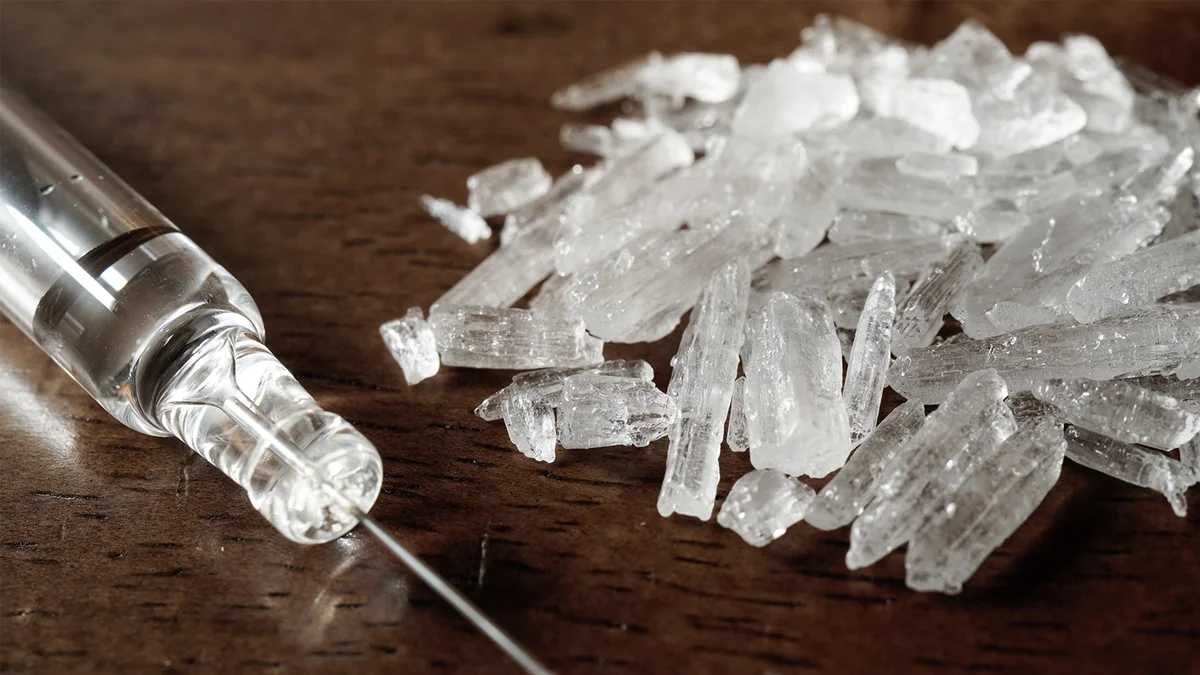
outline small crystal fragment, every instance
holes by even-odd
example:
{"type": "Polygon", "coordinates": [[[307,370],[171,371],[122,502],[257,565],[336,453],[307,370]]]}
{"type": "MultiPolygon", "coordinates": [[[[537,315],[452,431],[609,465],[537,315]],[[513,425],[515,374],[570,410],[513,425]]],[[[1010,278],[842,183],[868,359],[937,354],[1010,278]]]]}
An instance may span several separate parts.
{"type": "Polygon", "coordinates": [[[783,293],[774,293],[762,310],[753,315],[747,323],[748,358],[743,364],[745,375],[745,406],[752,464],[759,469],[775,468],[791,475],[824,476],[842,466],[850,452],[848,419],[841,393],[841,367],[840,348],[828,306],[821,297],[807,292],[799,298],[783,293]]]}
{"type": "Polygon", "coordinates": [[[740,69],[737,58],[730,55],[695,53],[682,53],[649,64],[639,72],[639,84],[642,89],[678,101],[688,98],[705,103],[721,103],[733,97],[739,91],[740,69]]]}
{"type": "Polygon", "coordinates": [[[527,390],[519,390],[512,396],[505,398],[501,406],[506,428],[510,439],[521,453],[537,461],[554,462],[557,439],[554,410],[546,401],[527,390]]]}
{"type": "Polygon", "coordinates": [[[568,317],[572,316],[572,310],[566,299],[565,294],[571,283],[571,275],[553,274],[544,281],[535,296],[530,300],[528,309],[560,314],[568,317]]]}
{"type": "Polygon", "coordinates": [[[598,375],[583,373],[568,377],[563,381],[561,405],[558,410],[558,440],[565,449],[576,449],[615,446],[627,446],[646,447],[650,442],[666,435],[676,415],[676,407],[671,398],[657,389],[652,383],[641,379],[598,375]]]}
{"type": "Polygon", "coordinates": [[[746,452],[749,448],[749,442],[744,402],[745,379],[742,375],[735,380],[731,400],[726,436],[726,443],[732,452],[746,452]]]}
{"type": "Polygon", "coordinates": [[[918,282],[897,312],[897,317],[893,331],[892,351],[899,356],[911,349],[929,346],[940,329],[945,315],[952,299],[983,263],[977,247],[969,242],[964,242],[957,247],[944,262],[935,263],[928,273],[918,282]]]}
{"type": "Polygon", "coordinates": [[[656,52],[650,54],[595,74],[577,83],[556,91],[551,98],[551,104],[556,108],[571,111],[583,111],[633,95],[637,91],[642,73],[647,68],[662,62],[662,55],[656,52]]]}
{"type": "Polygon", "coordinates": [[[1066,308],[1079,322],[1086,323],[1136,307],[1149,304],[1162,297],[1200,285],[1200,230],[1192,233],[1139,251],[1132,254],[1093,268],[1071,288],[1067,295],[1066,308]]]}
{"type": "Polygon", "coordinates": [[[974,146],[980,135],[980,126],[973,113],[970,95],[966,88],[954,81],[943,79],[913,78],[896,82],[886,99],[886,103],[876,111],[879,115],[903,120],[919,128],[941,137],[956,148],[968,149],[974,146]]]}
{"type": "Polygon", "coordinates": [[[553,180],[538,159],[530,157],[508,160],[490,167],[474,174],[467,179],[469,193],[468,204],[470,210],[483,218],[510,213],[544,195],[550,190],[553,180]]]}
{"type": "Polygon", "coordinates": [[[380,326],[379,332],[388,350],[402,369],[407,383],[413,385],[438,373],[440,361],[433,333],[420,307],[411,307],[404,317],[387,322],[380,326]]]}
{"type": "Polygon", "coordinates": [[[419,199],[423,209],[449,230],[469,243],[473,244],[482,239],[489,239],[492,233],[490,228],[482,217],[473,211],[459,206],[447,200],[435,198],[428,195],[424,195],[419,199]]]}
{"type": "Polygon", "coordinates": [[[552,408],[557,408],[561,404],[563,381],[568,377],[582,373],[638,379],[648,381],[653,380],[653,371],[650,365],[642,360],[610,360],[595,365],[571,368],[551,368],[519,373],[513,377],[512,383],[484,400],[474,411],[477,416],[486,421],[499,420],[503,415],[503,406],[505,401],[519,394],[526,394],[536,400],[543,401],[552,408]]]}
{"type": "Polygon", "coordinates": [[[880,423],[854,452],[846,464],[819,493],[809,508],[804,520],[818,529],[831,530],[850,524],[860,513],[874,494],[876,483],[911,437],[917,432],[925,418],[924,407],[919,401],[910,400],[895,409],[880,423]]]}
{"type": "Polygon", "coordinates": [[[731,262],[719,269],[708,282],[692,315],[674,360],[672,374],[667,393],[676,402],[679,412],[670,430],[665,475],[658,501],[658,512],[665,517],[675,512],[707,520],[711,517],[719,477],[718,458],[727,412],[730,407],[740,350],[743,341],[751,273],[742,262],[731,262]]]}
{"type": "Polygon", "coordinates": [[[597,176],[593,172],[585,171],[581,165],[574,165],[572,168],[555,180],[548,192],[540,197],[518,208],[506,216],[500,235],[501,246],[506,246],[513,241],[518,233],[528,225],[555,212],[562,207],[565,201],[597,176]]]}
{"type": "Polygon", "coordinates": [[[1013,391],[1029,390],[1035,382],[1047,379],[1085,378],[1103,380],[1128,375],[1161,372],[1200,349],[1200,310],[1155,306],[1085,325],[1041,325],[980,340],[967,340],[913,350],[895,361],[888,375],[888,384],[903,395],[934,403],[943,401],[962,375],[986,367],[998,369],[1013,391]]]}
{"type": "Polygon", "coordinates": [[[955,216],[952,221],[954,228],[972,240],[981,244],[1005,242],[1030,223],[1029,217],[1011,201],[1001,199],[955,216]]]}
{"type": "Polygon", "coordinates": [[[828,233],[829,240],[839,246],[871,241],[936,237],[945,233],[947,228],[933,220],[880,211],[848,209],[838,214],[828,233]]]}
{"type": "Polygon", "coordinates": [[[718,513],[718,523],[722,526],[733,530],[749,544],[756,547],[763,547],[782,536],[790,526],[804,519],[806,510],[814,495],[813,490],[802,482],[774,469],[758,469],[745,474],[734,485],[718,513]]]}
{"type": "Polygon", "coordinates": [[[821,128],[832,127],[852,119],[858,112],[859,100],[853,79],[846,75],[817,72],[803,72],[785,60],[775,60],[751,85],[745,94],[733,122],[732,130],[735,135],[763,138],[774,138],[794,134],[814,127],[821,128]]]}
{"type": "Polygon", "coordinates": [[[874,428],[878,418],[887,369],[890,362],[890,350],[892,338],[892,326],[896,310],[895,300],[896,290],[894,276],[889,272],[884,272],[872,285],[859,321],[847,369],[843,395],[850,425],[850,445],[857,446],[874,428]]]}
{"type": "Polygon", "coordinates": [[[1050,380],[1036,384],[1032,392],[1037,398],[1058,408],[1061,417],[1072,424],[1125,442],[1145,445],[1162,450],[1174,449],[1193,438],[1200,430],[1200,417],[1182,408],[1176,399],[1120,380],[1101,382],[1089,380],[1050,380]]]}
{"type": "Polygon", "coordinates": [[[1085,110],[1088,119],[1087,128],[1091,131],[1103,133],[1121,133],[1127,130],[1132,122],[1135,95],[1132,87],[1114,63],[1100,42],[1093,37],[1082,35],[1071,35],[1064,40],[1065,59],[1063,65],[1068,77],[1063,79],[1064,90],[1085,110]]]}
{"type": "Polygon", "coordinates": [[[666,127],[655,118],[640,120],[625,118],[616,118],[610,127],[599,125],[575,124],[569,123],[562,126],[559,137],[561,143],[566,149],[607,158],[614,158],[627,155],[643,146],[663,131],[666,127]]]}
{"type": "Polygon", "coordinates": [[[923,425],[900,452],[896,460],[880,478],[875,497],[852,526],[851,546],[846,558],[847,567],[855,569],[872,564],[905,542],[921,525],[936,493],[946,494],[955,484],[965,478],[963,471],[971,462],[965,460],[990,454],[1011,431],[1016,424],[1003,402],[1007,392],[1004,381],[991,369],[970,374],[964,378],[941,406],[927,417],[923,425]]]}
{"type": "Polygon", "coordinates": [[[582,366],[602,362],[603,342],[587,334],[582,321],[533,310],[437,304],[431,309],[430,322],[443,363],[450,366],[526,370],[536,368],[582,366]]]}
{"type": "Polygon", "coordinates": [[[916,590],[958,593],[988,555],[1015,531],[1037,507],[1058,479],[1066,446],[1061,425],[1053,419],[1044,419],[1023,427],[1005,441],[998,451],[951,495],[910,542],[905,561],[907,586],[916,590]]]}
{"type": "Polygon", "coordinates": [[[1069,426],[1065,434],[1068,442],[1067,457],[1079,464],[1134,485],[1151,489],[1164,494],[1177,516],[1185,518],[1187,507],[1185,490],[1200,479],[1195,470],[1163,454],[1138,448],[1090,431],[1069,426]]]}
{"type": "Polygon", "coordinates": [[[954,153],[945,154],[923,153],[909,153],[896,160],[897,169],[902,173],[929,179],[948,182],[963,176],[975,176],[978,171],[978,161],[974,156],[954,153]]]}

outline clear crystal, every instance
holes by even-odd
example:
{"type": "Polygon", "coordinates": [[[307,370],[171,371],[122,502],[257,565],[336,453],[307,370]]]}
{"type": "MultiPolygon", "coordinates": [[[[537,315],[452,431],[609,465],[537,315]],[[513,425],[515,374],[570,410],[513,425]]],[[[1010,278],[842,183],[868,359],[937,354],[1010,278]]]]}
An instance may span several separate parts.
{"type": "Polygon", "coordinates": [[[653,368],[644,360],[612,360],[589,366],[570,368],[549,368],[520,373],[514,376],[511,384],[485,399],[473,412],[485,421],[493,421],[502,418],[504,402],[519,394],[527,395],[536,400],[543,401],[552,408],[557,408],[561,404],[563,381],[568,377],[582,373],[589,373],[608,376],[640,379],[648,382],[653,379],[653,368]]]}
{"type": "Polygon", "coordinates": [[[909,153],[920,152],[936,154],[949,152],[951,145],[946,139],[914,126],[902,120],[883,117],[856,118],[829,131],[811,132],[804,138],[815,145],[830,144],[850,157],[857,159],[899,157],[909,153]]]}
{"type": "Polygon", "coordinates": [[[572,279],[570,275],[553,274],[544,281],[536,294],[529,302],[529,309],[551,313],[555,313],[570,317],[573,311],[566,299],[566,294],[572,279]]]}
{"type": "Polygon", "coordinates": [[[955,153],[940,154],[930,153],[909,153],[896,160],[896,168],[902,173],[923,178],[948,182],[964,176],[975,176],[978,172],[978,161],[974,156],[955,153]]]}
{"type": "Polygon", "coordinates": [[[438,373],[440,361],[433,333],[420,307],[411,307],[404,317],[387,322],[380,326],[379,332],[389,352],[401,367],[407,383],[413,385],[438,373]]]}
{"type": "Polygon", "coordinates": [[[555,450],[557,439],[554,410],[547,401],[529,390],[518,390],[512,396],[506,397],[501,405],[504,422],[510,439],[521,453],[537,461],[550,462],[555,461],[555,450]]]}
{"type": "Polygon", "coordinates": [[[903,395],[932,403],[943,401],[963,375],[985,367],[997,369],[1013,391],[1029,390],[1035,382],[1047,379],[1085,378],[1103,380],[1128,375],[1157,373],[1176,365],[1200,348],[1200,310],[1156,306],[1084,325],[1071,324],[1037,326],[981,340],[967,340],[913,350],[895,361],[888,375],[888,384],[903,395]]]}
{"type": "Polygon", "coordinates": [[[536,368],[582,366],[602,362],[603,342],[587,334],[581,320],[533,310],[437,304],[431,309],[430,322],[443,363],[450,366],[524,370],[536,368]]]}
{"type": "Polygon", "coordinates": [[[673,362],[672,376],[667,391],[680,410],[670,430],[665,475],[658,501],[658,511],[665,517],[676,512],[706,520],[712,515],[719,476],[718,459],[727,412],[730,407],[740,350],[744,337],[750,273],[743,263],[733,262],[725,265],[714,274],[701,295],[673,362]]]}
{"type": "Polygon", "coordinates": [[[1051,405],[1040,400],[1031,392],[1017,392],[1006,398],[1005,402],[1013,413],[1015,419],[1021,423],[1046,417],[1058,417],[1059,413],[1058,409],[1051,405]]]}
{"type": "Polygon", "coordinates": [[[790,526],[803,520],[808,506],[814,497],[814,491],[805,484],[778,471],[770,469],[748,472],[736,482],[721,507],[717,520],[720,525],[736,532],[745,541],[753,546],[762,547],[782,536],[790,526]]]}
{"type": "Polygon", "coordinates": [[[858,112],[859,100],[853,79],[846,75],[818,72],[803,72],[787,61],[775,60],[749,87],[733,120],[732,131],[735,135],[765,138],[776,138],[793,134],[812,128],[832,127],[852,119],[858,112]]]}
{"type": "Polygon", "coordinates": [[[1092,268],[1067,293],[1066,309],[1079,321],[1085,323],[1151,303],[1167,295],[1200,285],[1200,230],[1092,268]]]}
{"type": "Polygon", "coordinates": [[[616,377],[585,373],[570,376],[563,381],[561,405],[558,410],[558,440],[565,449],[576,449],[615,446],[646,447],[650,442],[666,435],[676,415],[676,406],[670,397],[660,391],[650,382],[636,378],[616,377]]]}
{"type": "Polygon", "coordinates": [[[1200,417],[1181,407],[1180,402],[1169,396],[1139,387],[1126,381],[1050,380],[1036,384],[1032,392],[1037,398],[1056,407],[1062,419],[1075,425],[1125,442],[1145,445],[1163,450],[1174,449],[1192,439],[1200,430],[1200,417]]]}
{"type": "Polygon", "coordinates": [[[925,418],[924,407],[919,401],[910,400],[895,409],[880,423],[854,452],[845,465],[817,495],[805,517],[807,522],[818,529],[831,530],[850,524],[862,511],[874,494],[877,481],[920,427],[925,418]]]}
{"type": "Polygon", "coordinates": [[[473,244],[482,239],[490,239],[492,232],[485,220],[478,214],[470,210],[459,206],[450,201],[432,197],[428,195],[422,195],[420,202],[424,210],[449,230],[469,243],[473,244]]]}
{"type": "Polygon", "coordinates": [[[952,299],[972,276],[983,264],[978,248],[969,242],[964,242],[957,247],[945,261],[935,263],[918,282],[897,312],[897,317],[893,330],[892,352],[901,355],[911,349],[929,346],[940,329],[952,299]]]}
{"type": "Polygon", "coordinates": [[[555,92],[551,98],[551,104],[556,108],[572,111],[583,111],[622,99],[637,93],[641,76],[646,67],[662,63],[662,55],[654,51],[647,55],[595,74],[583,80],[555,92]]]}
{"type": "Polygon", "coordinates": [[[1087,112],[1087,130],[1102,133],[1123,133],[1132,124],[1135,95],[1132,87],[1117,67],[1100,42],[1091,36],[1073,35],[1064,39],[1064,57],[1063,67],[1066,75],[1062,80],[1065,91],[1087,112]]]}
{"type": "Polygon", "coordinates": [[[922,508],[932,507],[931,498],[962,479],[963,459],[971,455],[981,456],[997,446],[1015,423],[1003,402],[1007,392],[1004,382],[995,371],[990,369],[972,373],[963,379],[939,408],[928,416],[923,424],[880,478],[875,497],[854,523],[851,533],[851,546],[846,559],[848,568],[856,569],[873,563],[905,542],[921,525],[928,514],[922,508]]]}
{"type": "Polygon", "coordinates": [[[1014,203],[1006,199],[999,199],[955,216],[951,222],[954,228],[972,240],[982,244],[1004,243],[1029,224],[1029,217],[1014,203]]]}
{"type": "Polygon", "coordinates": [[[746,415],[744,406],[745,376],[740,376],[734,381],[726,435],[726,443],[732,452],[746,452],[749,448],[749,442],[746,415]]]}
{"type": "Polygon", "coordinates": [[[518,233],[530,224],[550,215],[563,206],[564,202],[596,176],[593,172],[585,171],[581,165],[574,165],[572,168],[555,180],[548,192],[540,197],[518,208],[506,216],[500,235],[501,246],[506,246],[513,241],[518,233]]]}
{"type": "Polygon", "coordinates": [[[980,126],[972,111],[971,97],[967,89],[957,82],[946,79],[913,78],[897,81],[884,98],[884,104],[875,110],[880,116],[900,119],[939,137],[958,149],[968,149],[974,146],[980,135],[980,126]]]}
{"type": "Polygon", "coordinates": [[[848,209],[838,214],[828,232],[828,237],[833,244],[844,245],[885,240],[937,237],[945,233],[947,228],[933,220],[880,211],[848,209]]]}
{"type": "Polygon", "coordinates": [[[476,173],[466,179],[469,192],[468,204],[471,211],[485,218],[510,213],[544,195],[550,190],[553,180],[538,159],[530,157],[507,160],[476,173]]]}
{"type": "Polygon", "coordinates": [[[857,446],[874,428],[878,418],[887,369],[889,365],[893,323],[896,309],[895,297],[896,293],[895,279],[890,272],[885,272],[872,285],[858,324],[848,364],[843,395],[850,425],[850,445],[857,446]]]}
{"type": "Polygon", "coordinates": [[[928,523],[910,541],[905,561],[907,586],[916,590],[957,593],[985,559],[1027,519],[1057,481],[1061,468],[1066,445],[1061,425],[1053,419],[1044,419],[1025,426],[1006,440],[999,450],[942,503],[928,523]]]}
{"type": "Polygon", "coordinates": [[[841,393],[841,369],[840,348],[828,306],[820,296],[810,293],[801,294],[799,298],[783,293],[774,293],[763,309],[751,317],[747,324],[748,359],[743,362],[745,373],[745,406],[752,464],[759,469],[775,468],[791,475],[824,476],[842,466],[850,452],[848,419],[841,393]]]}
{"type": "Polygon", "coordinates": [[[948,220],[972,207],[972,195],[969,186],[907,175],[897,170],[894,161],[884,161],[876,163],[867,161],[857,164],[834,190],[835,199],[844,207],[866,210],[879,210],[938,220],[948,220]]]}
{"type": "Polygon", "coordinates": [[[639,84],[644,91],[682,102],[686,98],[707,103],[720,103],[730,99],[739,91],[740,69],[737,58],[730,55],[696,53],[681,53],[647,65],[639,74],[639,84]]]}
{"type": "Polygon", "coordinates": [[[1176,515],[1185,518],[1187,506],[1185,494],[1186,489],[1200,480],[1200,474],[1180,462],[1160,453],[1139,448],[1096,433],[1075,427],[1067,427],[1066,434],[1068,444],[1066,454],[1074,462],[1131,484],[1155,490],[1166,497],[1176,515]]]}

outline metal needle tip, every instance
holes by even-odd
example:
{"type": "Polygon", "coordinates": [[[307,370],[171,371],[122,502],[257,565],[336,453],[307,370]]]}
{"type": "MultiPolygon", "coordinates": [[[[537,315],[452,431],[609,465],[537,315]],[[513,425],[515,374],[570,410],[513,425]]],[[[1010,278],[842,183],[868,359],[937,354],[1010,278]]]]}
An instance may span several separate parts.
{"type": "Polygon", "coordinates": [[[419,558],[403,546],[367,514],[357,510],[354,516],[408,568],[490,639],[530,675],[554,675],[552,671],[543,666],[528,652],[475,605],[419,558]]]}

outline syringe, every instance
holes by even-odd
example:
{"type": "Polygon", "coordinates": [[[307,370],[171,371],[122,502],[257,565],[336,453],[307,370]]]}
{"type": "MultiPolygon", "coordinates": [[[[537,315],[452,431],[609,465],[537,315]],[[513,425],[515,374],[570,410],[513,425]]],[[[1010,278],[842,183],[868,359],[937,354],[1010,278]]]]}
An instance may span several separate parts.
{"type": "Polygon", "coordinates": [[[0,309],[119,421],[144,434],[177,437],[244,488],[254,506],[281,534],[298,543],[323,543],[340,537],[360,522],[417,575],[530,673],[549,672],[463,595],[388,534],[367,514],[380,492],[383,462],[372,444],[341,417],[323,410],[263,344],[262,317],[246,289],[135,191],[15,91],[0,88],[0,309]]]}

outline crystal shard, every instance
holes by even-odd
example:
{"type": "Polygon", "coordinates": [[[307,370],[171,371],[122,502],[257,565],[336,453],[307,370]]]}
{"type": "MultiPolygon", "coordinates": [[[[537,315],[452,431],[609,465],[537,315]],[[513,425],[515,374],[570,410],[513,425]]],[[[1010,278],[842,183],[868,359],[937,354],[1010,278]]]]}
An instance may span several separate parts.
{"type": "Polygon", "coordinates": [[[1176,514],[1181,517],[1186,517],[1186,489],[1200,480],[1196,471],[1180,462],[1160,453],[1141,449],[1093,432],[1074,427],[1068,427],[1066,433],[1068,443],[1066,456],[1077,463],[1131,484],[1155,490],[1165,496],[1176,514]]]}
{"type": "Polygon", "coordinates": [[[423,209],[449,230],[469,243],[473,244],[482,239],[489,239],[492,233],[490,228],[481,216],[469,209],[463,208],[447,200],[435,198],[428,195],[424,195],[419,199],[423,209]]]}
{"type": "Polygon", "coordinates": [[[503,415],[504,402],[519,394],[526,394],[537,400],[546,402],[551,408],[557,408],[561,404],[563,381],[568,377],[582,373],[638,379],[648,381],[653,380],[653,370],[649,364],[642,360],[612,360],[589,366],[570,368],[549,368],[520,373],[514,376],[511,384],[485,399],[474,411],[477,416],[486,421],[499,420],[503,415]]]}
{"type": "Polygon", "coordinates": [[[650,382],[635,378],[616,377],[583,373],[567,377],[563,383],[561,404],[558,410],[558,440],[564,448],[575,449],[615,446],[629,446],[646,447],[650,442],[666,435],[676,415],[676,407],[670,397],[660,391],[650,382]]]}
{"type": "Polygon", "coordinates": [[[1113,134],[1125,132],[1132,124],[1135,95],[1132,87],[1118,68],[1099,41],[1090,36],[1074,35],[1064,39],[1064,89],[1087,113],[1087,127],[1090,131],[1113,134]]]}
{"type": "Polygon", "coordinates": [[[534,395],[530,391],[522,390],[504,400],[502,406],[503,418],[510,439],[521,453],[537,461],[554,462],[557,439],[554,410],[546,401],[534,395]]]}
{"type": "Polygon", "coordinates": [[[896,82],[885,97],[885,103],[877,112],[880,116],[897,118],[940,137],[958,149],[970,149],[979,140],[980,126],[972,111],[971,99],[968,90],[959,83],[944,79],[913,78],[896,82]]]}
{"type": "Polygon", "coordinates": [[[556,91],[551,98],[551,104],[556,108],[572,111],[582,111],[619,100],[632,95],[637,91],[643,71],[662,62],[661,54],[654,52],[644,56],[593,75],[577,83],[556,91]]]}
{"type": "Polygon", "coordinates": [[[726,436],[726,442],[732,452],[746,452],[749,448],[749,442],[744,404],[745,377],[738,377],[734,383],[729,414],[726,436]]]}
{"type": "Polygon", "coordinates": [[[1145,445],[1163,450],[1175,449],[1193,438],[1200,430],[1200,417],[1182,408],[1179,401],[1167,395],[1154,392],[1124,381],[1097,382],[1090,380],[1051,380],[1036,384],[1032,392],[1037,398],[1056,407],[1064,420],[1078,426],[1125,442],[1145,445]]]}
{"type": "Polygon", "coordinates": [[[1200,349],[1200,310],[1182,308],[1176,309],[1164,305],[1144,309],[1084,325],[1060,324],[1037,326],[981,340],[967,340],[913,350],[895,361],[888,375],[888,385],[907,397],[915,397],[927,402],[942,402],[958,380],[965,374],[984,368],[996,368],[1014,391],[1029,390],[1035,382],[1047,379],[1085,378],[1103,380],[1122,376],[1162,372],[1200,349]]]}
{"type": "Polygon", "coordinates": [[[602,362],[602,342],[586,333],[582,321],[532,310],[438,304],[431,309],[430,322],[443,363],[450,366],[524,370],[537,368],[579,366],[602,362]]]}
{"type": "Polygon", "coordinates": [[[901,355],[911,349],[929,346],[940,329],[952,299],[983,263],[977,247],[969,242],[964,242],[957,247],[945,261],[935,263],[915,286],[897,313],[897,317],[893,330],[892,352],[901,355]]]}
{"type": "Polygon", "coordinates": [[[1079,322],[1086,323],[1136,307],[1149,304],[1162,297],[1200,285],[1200,230],[1142,250],[1122,258],[1094,267],[1069,290],[1065,307],[1079,322]]]}
{"type": "Polygon", "coordinates": [[[389,352],[401,367],[407,383],[412,385],[437,374],[439,367],[439,357],[433,332],[419,307],[411,307],[403,318],[392,320],[380,326],[379,332],[389,352]]]}
{"type": "Polygon", "coordinates": [[[841,393],[841,369],[840,348],[828,306],[821,297],[807,292],[798,298],[784,293],[774,293],[763,309],[750,318],[747,324],[748,358],[743,364],[745,372],[745,406],[752,464],[759,469],[775,468],[791,475],[824,476],[842,466],[850,452],[848,419],[841,393]]]}
{"type": "Polygon", "coordinates": [[[537,158],[520,158],[505,161],[478,172],[467,179],[469,193],[468,204],[471,211],[483,217],[507,214],[546,194],[551,188],[553,180],[537,158]]]}
{"type": "Polygon", "coordinates": [[[874,428],[878,418],[887,369],[889,365],[893,323],[895,315],[895,300],[896,290],[894,276],[889,272],[885,272],[872,285],[858,324],[848,364],[843,395],[850,425],[850,442],[852,446],[858,445],[874,428]]]}
{"type": "Polygon", "coordinates": [[[763,547],[783,535],[790,526],[803,520],[807,508],[814,496],[813,489],[779,471],[769,469],[748,472],[736,482],[722,505],[718,517],[718,524],[736,532],[745,541],[755,547],[763,547]]]}
{"type": "Polygon", "coordinates": [[[506,216],[500,236],[501,245],[506,246],[514,240],[519,232],[532,223],[552,214],[563,207],[565,201],[597,176],[594,172],[586,171],[579,164],[574,166],[555,180],[548,192],[536,199],[518,208],[506,216]]]}
{"type": "Polygon", "coordinates": [[[858,112],[859,100],[853,79],[846,75],[817,72],[803,72],[785,60],[776,60],[749,86],[733,121],[732,130],[735,135],[768,138],[787,136],[815,127],[820,128],[832,127],[852,119],[858,112]]]}
{"type": "Polygon", "coordinates": [[[909,175],[899,172],[893,162],[878,164],[861,163],[855,166],[834,190],[835,199],[844,207],[860,209],[885,211],[938,220],[947,220],[972,206],[970,191],[963,185],[909,175]]]}
{"type": "Polygon", "coordinates": [[[988,555],[1016,530],[1041,502],[1058,479],[1066,446],[1061,425],[1051,418],[1026,425],[1006,440],[999,450],[951,495],[943,503],[931,519],[910,542],[905,561],[907,586],[916,590],[958,593],[988,555]]]}
{"type": "Polygon", "coordinates": [[[978,161],[974,156],[954,153],[945,154],[923,153],[909,153],[896,160],[896,167],[902,173],[919,177],[947,182],[963,176],[975,176],[978,171],[978,161]]]}
{"type": "Polygon", "coordinates": [[[529,300],[528,309],[550,313],[555,313],[570,317],[572,312],[565,295],[571,281],[571,275],[553,274],[543,282],[535,296],[529,300]]]}
{"type": "Polygon", "coordinates": [[[805,521],[818,529],[831,530],[850,524],[860,513],[874,494],[877,481],[913,435],[917,432],[925,418],[924,407],[919,401],[911,400],[896,408],[880,423],[854,452],[846,464],[818,494],[806,513],[805,521]]]}
{"type": "Polygon", "coordinates": [[[963,379],[939,408],[928,416],[922,426],[901,451],[896,460],[879,479],[875,497],[854,523],[851,534],[851,547],[846,559],[848,568],[856,569],[873,563],[906,541],[921,523],[920,514],[914,514],[914,507],[926,501],[926,488],[940,480],[938,472],[942,469],[958,471],[961,465],[953,460],[969,452],[973,437],[979,435],[996,437],[1011,420],[1011,412],[1006,421],[1000,411],[1007,392],[1004,382],[995,371],[990,369],[972,373],[963,379]]]}
{"type": "Polygon", "coordinates": [[[1030,223],[1029,217],[1014,203],[1006,199],[999,199],[955,216],[952,221],[953,227],[975,242],[981,243],[1003,243],[1030,223]]]}
{"type": "Polygon", "coordinates": [[[658,501],[658,511],[665,517],[675,512],[708,520],[714,505],[719,474],[718,459],[727,412],[730,406],[740,350],[743,340],[750,279],[750,272],[743,263],[735,262],[721,267],[708,283],[695,309],[673,363],[672,375],[667,392],[677,404],[678,412],[670,431],[665,475],[658,501]]]}
{"type": "Polygon", "coordinates": [[[834,244],[843,245],[884,240],[936,237],[945,233],[945,227],[934,220],[878,211],[847,209],[838,214],[827,234],[834,244]]]}
{"type": "Polygon", "coordinates": [[[740,68],[736,57],[730,55],[695,53],[681,53],[648,65],[640,71],[639,82],[641,89],[680,102],[687,98],[707,103],[720,103],[731,99],[739,90],[740,68]]]}

